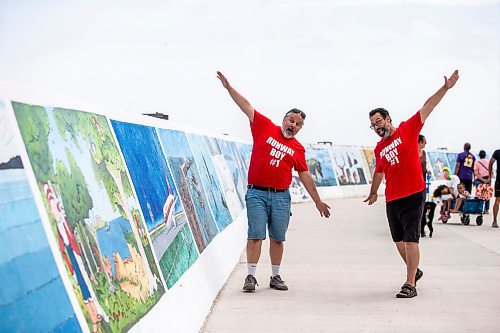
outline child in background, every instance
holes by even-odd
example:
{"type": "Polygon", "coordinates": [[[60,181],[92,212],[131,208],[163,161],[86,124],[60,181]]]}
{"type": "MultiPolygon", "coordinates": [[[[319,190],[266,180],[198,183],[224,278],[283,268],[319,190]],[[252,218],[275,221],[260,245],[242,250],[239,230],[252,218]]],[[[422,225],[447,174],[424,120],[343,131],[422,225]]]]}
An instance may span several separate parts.
{"type": "Polygon", "coordinates": [[[445,222],[447,222],[450,217],[451,206],[454,196],[451,191],[449,187],[443,184],[438,186],[433,193],[433,201],[437,204],[441,204],[440,217],[438,220],[445,222]]]}
{"type": "Polygon", "coordinates": [[[457,186],[458,194],[456,200],[455,207],[452,211],[451,209],[451,213],[458,213],[460,208],[464,201],[465,200],[470,196],[470,194],[467,190],[466,192],[465,185],[462,183],[461,183],[457,186]]]}

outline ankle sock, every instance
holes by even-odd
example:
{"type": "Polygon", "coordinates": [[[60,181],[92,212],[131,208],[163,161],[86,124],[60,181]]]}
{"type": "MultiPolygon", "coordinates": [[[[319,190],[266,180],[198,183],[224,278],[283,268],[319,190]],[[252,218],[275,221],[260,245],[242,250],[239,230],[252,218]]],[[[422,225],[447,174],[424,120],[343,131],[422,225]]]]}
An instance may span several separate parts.
{"type": "Polygon", "coordinates": [[[248,275],[251,275],[255,277],[256,270],[257,266],[257,263],[248,263],[247,265],[248,271],[248,275]]]}
{"type": "Polygon", "coordinates": [[[273,277],[277,275],[279,275],[280,265],[272,265],[272,275],[273,277]]]}

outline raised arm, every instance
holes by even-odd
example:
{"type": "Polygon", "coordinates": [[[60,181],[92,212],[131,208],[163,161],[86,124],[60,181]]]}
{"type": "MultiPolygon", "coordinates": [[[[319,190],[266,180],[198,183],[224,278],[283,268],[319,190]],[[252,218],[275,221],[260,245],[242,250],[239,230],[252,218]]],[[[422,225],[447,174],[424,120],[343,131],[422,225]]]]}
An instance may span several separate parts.
{"type": "Polygon", "coordinates": [[[449,79],[444,76],[444,85],[433,95],[428,99],[420,110],[420,116],[423,124],[427,118],[433,110],[441,100],[449,89],[453,87],[459,78],[458,71],[456,69],[449,79]]]}
{"type": "Polygon", "coordinates": [[[234,101],[239,107],[247,116],[251,122],[253,122],[254,116],[254,110],[253,106],[249,103],[249,101],[234,89],[229,83],[226,77],[219,71],[217,71],[217,76],[220,80],[223,86],[223,87],[227,89],[231,97],[234,101]]]}
{"type": "Polygon", "coordinates": [[[308,171],[303,171],[298,173],[300,179],[304,185],[307,191],[315,203],[318,210],[323,218],[324,217],[329,218],[330,214],[329,210],[331,207],[327,204],[322,201],[321,200],[317,190],[316,186],[312,177],[308,171]]]}
{"type": "Polygon", "coordinates": [[[385,174],[381,173],[374,172],[371,188],[369,196],[362,202],[368,202],[368,205],[371,205],[377,201],[378,197],[377,191],[383,179],[384,175],[385,174]]]}

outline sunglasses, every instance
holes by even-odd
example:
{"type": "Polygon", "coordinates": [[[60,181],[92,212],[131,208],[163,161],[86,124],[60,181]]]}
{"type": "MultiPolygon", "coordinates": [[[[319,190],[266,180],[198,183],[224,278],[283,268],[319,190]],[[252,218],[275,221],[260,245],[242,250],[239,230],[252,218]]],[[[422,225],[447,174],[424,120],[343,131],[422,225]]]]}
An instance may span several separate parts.
{"type": "Polygon", "coordinates": [[[302,111],[298,109],[293,109],[289,111],[288,111],[285,116],[285,117],[292,113],[297,114],[299,114],[305,121],[306,115],[303,111],[302,111]]]}

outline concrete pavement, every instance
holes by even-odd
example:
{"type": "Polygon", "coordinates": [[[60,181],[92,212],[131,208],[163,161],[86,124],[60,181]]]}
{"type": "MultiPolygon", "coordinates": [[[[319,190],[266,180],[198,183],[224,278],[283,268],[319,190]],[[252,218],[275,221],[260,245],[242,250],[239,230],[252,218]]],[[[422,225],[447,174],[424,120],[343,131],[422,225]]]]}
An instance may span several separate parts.
{"type": "Polygon", "coordinates": [[[411,299],[396,299],[395,295],[405,280],[405,267],[391,240],[385,216],[384,197],[372,207],[365,206],[361,198],[336,200],[332,202],[333,216],[330,220],[322,219],[312,203],[294,204],[281,273],[290,290],[282,292],[269,289],[270,266],[268,252],[269,243],[265,240],[257,274],[259,285],[254,293],[241,292],[246,272],[245,253],[215,302],[211,313],[201,331],[207,333],[242,332],[500,332],[500,229],[491,229],[491,215],[486,215],[483,226],[475,226],[475,216],[469,226],[462,225],[456,215],[446,225],[434,220],[434,237],[421,239],[421,268],[425,274],[417,285],[418,297],[411,299]]]}

